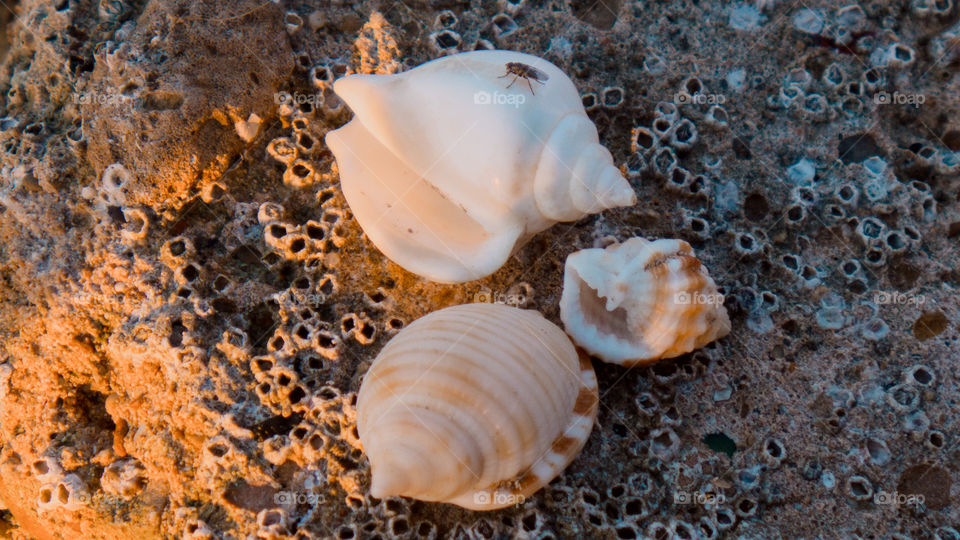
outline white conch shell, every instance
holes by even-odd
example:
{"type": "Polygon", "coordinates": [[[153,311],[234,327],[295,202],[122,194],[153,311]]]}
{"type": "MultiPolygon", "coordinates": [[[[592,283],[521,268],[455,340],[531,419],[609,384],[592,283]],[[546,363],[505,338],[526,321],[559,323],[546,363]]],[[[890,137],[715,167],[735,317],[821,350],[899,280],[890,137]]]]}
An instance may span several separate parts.
{"type": "Polygon", "coordinates": [[[371,496],[380,497],[399,495],[430,501],[449,502],[472,510],[491,510],[517,504],[558,475],[576,457],[591,432],[598,405],[597,381],[588,357],[579,354],[562,330],[536,312],[502,305],[478,303],[449,307],[420,318],[398,333],[382,350],[363,379],[358,398],[357,421],[360,440],[372,466],[371,496]]]}
{"type": "Polygon", "coordinates": [[[561,70],[542,58],[509,51],[477,51],[446,56],[397,75],[352,75],[336,81],[334,89],[355,113],[354,119],[341,129],[328,133],[325,140],[337,159],[345,198],[367,236],[385,255],[408,270],[437,282],[460,282],[478,279],[495,272],[524,241],[558,221],[570,221],[610,208],[635,204],[634,192],[599,141],[596,129],[585,113],[577,89],[561,70]],[[545,75],[541,82],[518,79],[508,91],[514,75],[504,76],[509,62],[525,63],[545,75]]]}
{"type": "Polygon", "coordinates": [[[566,260],[563,290],[560,304],[561,316],[566,330],[578,345],[604,361],[625,365],[643,364],[689,352],[730,333],[730,322],[716,285],[687,242],[667,239],[649,241],[642,238],[633,238],[621,244],[615,244],[605,249],[587,249],[571,254],[566,260]]]}

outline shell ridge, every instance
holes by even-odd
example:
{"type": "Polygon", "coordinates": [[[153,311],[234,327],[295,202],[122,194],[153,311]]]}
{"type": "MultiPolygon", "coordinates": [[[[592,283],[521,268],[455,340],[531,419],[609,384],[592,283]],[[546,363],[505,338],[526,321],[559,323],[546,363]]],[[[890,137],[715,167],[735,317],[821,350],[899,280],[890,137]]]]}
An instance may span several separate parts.
{"type": "MultiPolygon", "coordinates": [[[[501,490],[539,460],[538,472],[559,471],[569,462],[565,452],[576,444],[558,439],[561,435],[586,436],[580,416],[582,386],[597,381],[591,372],[577,371],[577,351],[564,332],[536,312],[494,304],[474,304],[447,308],[427,315],[407,326],[382,349],[363,379],[357,406],[357,422],[362,444],[371,464],[378,495],[401,494],[427,500],[450,502],[472,509],[487,510],[509,505],[510,500],[484,498],[492,485],[501,490]],[[397,454],[391,454],[397,445],[413,446],[397,454]]],[[[554,477],[527,477],[524,486],[533,492],[554,477]]]]}
{"type": "Polygon", "coordinates": [[[547,483],[572,462],[585,444],[593,427],[599,404],[599,393],[596,377],[589,359],[585,353],[578,350],[580,386],[575,404],[585,403],[584,412],[579,412],[576,404],[569,422],[560,432],[545,452],[529,467],[515,477],[486,488],[492,491],[506,491],[512,494],[527,497],[547,483]]]}
{"type": "MultiPolygon", "coordinates": [[[[479,384],[484,378],[481,369],[472,369],[481,366],[472,366],[470,372],[458,377],[458,369],[468,362],[474,363],[474,359],[459,358],[455,366],[435,366],[430,368],[434,377],[442,377],[447,380],[434,380],[430,386],[416,380],[410,381],[406,386],[412,386],[419,383],[423,392],[434,390],[441,393],[448,387],[471,387],[471,394],[465,397],[477,416],[487,421],[497,418],[512,420],[511,411],[519,407],[530,415],[545,415],[551,412],[551,404],[529,396],[534,392],[523,392],[520,388],[524,382],[529,382],[532,377],[525,377],[501,375],[497,369],[490,370],[487,376],[491,379],[485,384],[479,384]],[[497,389],[509,389],[507,396],[497,392],[497,389]]],[[[493,426],[496,432],[491,440],[498,441],[492,446],[497,447],[504,446],[503,440],[524,442],[525,436],[523,427],[511,422],[512,430],[505,426],[493,426]]],[[[478,349],[494,347],[497,343],[462,341],[465,346],[478,349]]],[[[431,337],[441,337],[439,334],[431,337]]]]}

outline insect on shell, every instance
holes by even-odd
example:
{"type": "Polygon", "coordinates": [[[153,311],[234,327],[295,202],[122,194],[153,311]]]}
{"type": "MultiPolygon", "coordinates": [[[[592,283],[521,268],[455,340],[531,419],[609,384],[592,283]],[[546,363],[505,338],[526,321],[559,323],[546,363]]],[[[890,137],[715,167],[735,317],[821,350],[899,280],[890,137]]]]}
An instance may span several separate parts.
{"type": "Polygon", "coordinates": [[[560,69],[542,58],[510,51],[475,51],[447,56],[395,75],[353,75],[336,80],[333,90],[354,110],[354,119],[340,129],[328,133],[325,140],[337,159],[344,196],[368,238],[391,260],[414,273],[437,282],[462,282],[481,278],[496,271],[518,249],[535,234],[560,221],[573,221],[608,208],[633,205],[637,197],[616,166],[609,151],[600,144],[595,127],[586,115],[576,87],[560,69]],[[517,71],[527,75],[538,74],[536,95],[521,84],[507,89],[517,71]],[[528,67],[509,69],[509,64],[521,64],[528,67]]]}
{"type": "Polygon", "coordinates": [[[473,510],[491,510],[517,504],[552,480],[575,458],[590,434],[597,411],[598,398],[596,378],[588,357],[579,354],[563,331],[536,312],[497,304],[467,304],[439,310],[419,319],[401,331],[383,348],[366,374],[359,391],[357,421],[360,438],[371,465],[371,495],[378,498],[395,495],[451,503],[473,510]]]}
{"type": "Polygon", "coordinates": [[[518,62],[508,62],[506,65],[506,73],[500,77],[503,78],[513,76],[513,81],[507,86],[507,90],[520,79],[525,79],[532,94],[536,94],[530,81],[535,81],[541,84],[545,84],[545,81],[550,78],[547,74],[529,65],[518,62]]]}
{"type": "Polygon", "coordinates": [[[561,317],[567,332],[578,345],[604,361],[625,365],[644,364],[690,352],[730,333],[730,322],[721,296],[707,270],[695,256],[691,247],[686,241],[664,239],[651,241],[641,238],[632,238],[621,244],[615,244],[605,249],[587,249],[571,254],[566,260],[563,290],[560,302],[561,317]]]}

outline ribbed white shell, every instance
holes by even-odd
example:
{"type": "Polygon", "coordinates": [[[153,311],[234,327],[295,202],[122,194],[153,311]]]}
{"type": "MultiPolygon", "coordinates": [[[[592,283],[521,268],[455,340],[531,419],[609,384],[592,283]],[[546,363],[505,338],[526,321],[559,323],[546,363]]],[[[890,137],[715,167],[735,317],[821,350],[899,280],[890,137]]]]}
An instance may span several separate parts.
{"type": "Polygon", "coordinates": [[[460,282],[481,278],[497,270],[527,239],[558,221],[573,221],[608,208],[635,204],[635,194],[599,141],[595,126],[585,114],[577,88],[561,70],[542,58],[510,51],[478,51],[446,56],[397,75],[352,75],[336,81],[334,89],[356,115],[346,126],[327,134],[326,141],[338,163],[343,193],[364,232],[384,254],[407,270],[435,281],[460,282]],[[519,80],[510,87],[513,76],[503,77],[510,62],[528,64],[547,76],[543,84],[519,80]]]}
{"type": "Polygon", "coordinates": [[[397,334],[384,348],[365,376],[358,397],[358,431],[372,470],[371,495],[378,497],[400,495],[428,501],[450,502],[473,510],[489,510],[517,504],[558,475],[579,452],[590,433],[597,410],[597,382],[588,358],[581,358],[564,332],[534,311],[493,304],[469,304],[447,308],[422,317],[397,334]]]}
{"type": "Polygon", "coordinates": [[[561,316],[567,332],[578,345],[604,361],[626,365],[643,364],[689,352],[729,333],[730,322],[716,285],[687,242],[667,239],[649,241],[642,238],[634,238],[604,249],[586,249],[572,254],[566,259],[563,291],[560,303],[561,316]]]}

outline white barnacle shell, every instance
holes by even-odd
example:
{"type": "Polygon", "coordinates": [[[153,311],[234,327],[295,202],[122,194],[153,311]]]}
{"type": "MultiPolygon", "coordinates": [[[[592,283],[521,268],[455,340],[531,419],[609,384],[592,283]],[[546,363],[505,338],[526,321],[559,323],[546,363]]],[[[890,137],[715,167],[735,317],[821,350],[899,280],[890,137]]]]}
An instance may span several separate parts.
{"type": "Polygon", "coordinates": [[[633,238],[621,244],[615,244],[604,249],[587,249],[571,254],[566,260],[563,290],[560,304],[561,316],[566,330],[578,345],[604,361],[625,365],[643,364],[689,352],[726,335],[730,330],[730,322],[716,285],[687,242],[667,239],[651,241],[641,238],[633,238]]]}
{"type": "Polygon", "coordinates": [[[519,503],[559,474],[576,457],[591,432],[597,409],[598,397],[596,378],[588,357],[579,354],[562,330],[536,312],[497,304],[467,304],[441,309],[417,320],[401,331],[383,348],[364,378],[358,395],[357,422],[360,439],[372,469],[371,496],[380,497],[399,495],[430,501],[449,502],[472,510],[491,510],[519,503]]]}
{"type": "Polygon", "coordinates": [[[576,87],[560,69],[542,58],[510,51],[477,51],[446,56],[397,75],[353,75],[338,80],[333,88],[355,113],[354,119],[342,128],[327,134],[326,140],[340,167],[342,192],[365,233],[384,254],[409,271],[439,282],[461,282],[481,278],[494,272],[533,235],[560,221],[572,221],[608,208],[635,204],[635,194],[616,166],[609,151],[599,143],[596,128],[586,115],[576,87]],[[522,63],[538,71],[539,79],[516,78],[507,72],[507,63],[522,63]]]}

